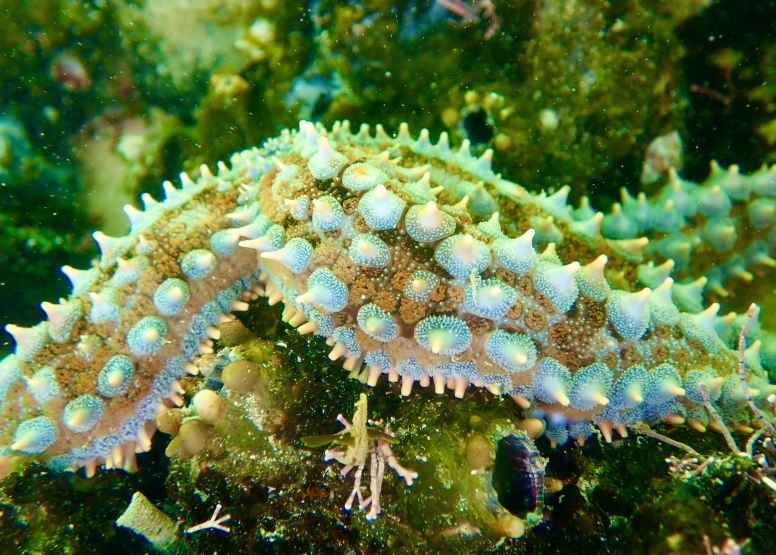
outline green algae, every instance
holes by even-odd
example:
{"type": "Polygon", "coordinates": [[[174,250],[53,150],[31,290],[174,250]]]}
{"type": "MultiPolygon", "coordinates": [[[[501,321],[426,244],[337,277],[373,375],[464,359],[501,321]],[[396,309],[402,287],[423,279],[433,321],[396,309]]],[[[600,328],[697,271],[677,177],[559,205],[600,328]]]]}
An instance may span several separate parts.
{"type": "Polygon", "coordinates": [[[5,300],[0,309],[0,315],[5,322],[17,317],[19,323],[25,325],[34,324],[39,314],[30,313],[29,307],[38,304],[42,297],[52,299],[64,293],[62,285],[50,277],[59,273],[59,267],[65,264],[85,263],[92,258],[94,251],[87,234],[89,228],[86,221],[78,221],[83,205],[69,197],[70,192],[77,187],[78,180],[75,170],[57,167],[56,161],[49,158],[35,148],[26,131],[16,118],[0,116],[0,184],[4,198],[0,212],[0,281],[5,300]]]}
{"type": "Polygon", "coordinates": [[[388,10],[378,1],[346,6],[322,2],[318,10],[329,18],[318,45],[320,54],[315,63],[318,73],[337,72],[360,101],[331,105],[321,120],[327,125],[340,118],[382,122],[394,128],[406,120],[412,129],[427,127],[434,134],[446,129],[462,140],[458,119],[470,103],[488,112],[502,163],[509,168],[512,179],[536,189],[563,183],[584,184],[599,176],[619,159],[638,148],[638,143],[676,125],[686,106],[678,87],[682,77],[678,65],[683,53],[674,37],[674,28],[692,12],[689,2],[669,17],[647,3],[629,7],[577,0],[545,3],[538,8],[531,0],[498,5],[502,27],[490,41],[484,41],[482,25],[457,29],[446,22],[412,40],[401,41],[402,26],[410,15],[388,10]],[[560,119],[553,130],[541,129],[540,113],[551,109],[560,119]],[[370,63],[350,64],[354,54],[370,63]],[[385,45],[393,43],[402,55],[396,56],[385,45]],[[473,102],[467,102],[466,91],[478,93],[473,102]],[[402,107],[385,114],[385,105],[402,107]],[[368,87],[355,87],[353,83],[369,83],[368,87]],[[544,169],[537,176],[536,165],[544,169]]]}

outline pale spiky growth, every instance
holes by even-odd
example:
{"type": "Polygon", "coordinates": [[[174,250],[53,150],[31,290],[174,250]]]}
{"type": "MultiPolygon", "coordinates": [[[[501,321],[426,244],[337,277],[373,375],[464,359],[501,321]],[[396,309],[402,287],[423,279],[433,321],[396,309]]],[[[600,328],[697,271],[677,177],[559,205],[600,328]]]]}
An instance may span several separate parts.
{"type": "Polygon", "coordinates": [[[351,425],[341,414],[336,418],[345,428],[335,435],[344,437],[341,442],[328,436],[302,438],[302,442],[311,447],[332,443],[342,443],[350,446],[345,451],[335,448],[325,450],[324,461],[337,460],[343,467],[339,474],[346,477],[354,468],[354,487],[344,506],[346,511],[350,511],[357,499],[360,511],[369,508],[365,518],[373,521],[382,511],[380,500],[381,491],[386,465],[394,470],[399,477],[405,480],[407,486],[411,486],[419,474],[402,466],[397,460],[390,446],[391,433],[387,428],[385,433],[373,428],[368,427],[367,396],[361,393],[351,425]],[[368,457],[370,461],[370,489],[368,498],[363,496],[361,489],[361,482],[368,457]],[[344,436],[349,436],[347,442],[344,436]]]}

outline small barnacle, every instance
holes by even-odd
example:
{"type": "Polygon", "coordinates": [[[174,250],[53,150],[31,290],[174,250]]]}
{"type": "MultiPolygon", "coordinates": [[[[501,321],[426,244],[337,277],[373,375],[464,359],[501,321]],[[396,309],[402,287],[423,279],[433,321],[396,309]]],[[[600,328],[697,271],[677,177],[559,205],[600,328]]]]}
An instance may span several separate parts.
{"type": "Polygon", "coordinates": [[[384,185],[389,179],[388,175],[380,169],[372,165],[365,163],[356,163],[347,167],[343,173],[342,180],[343,185],[350,190],[359,191],[373,189],[379,185],[384,185]]]}
{"type": "Polygon", "coordinates": [[[449,215],[439,210],[436,203],[432,199],[424,205],[414,205],[408,211],[405,217],[405,227],[409,236],[419,242],[434,242],[454,234],[456,227],[455,220],[449,215]]]}
{"type": "Polygon", "coordinates": [[[335,230],[339,228],[343,225],[345,217],[344,211],[339,203],[333,196],[325,195],[312,201],[313,206],[312,219],[312,224],[315,229],[319,231],[326,232],[335,230]]]}
{"type": "Polygon", "coordinates": [[[298,237],[290,239],[281,249],[267,252],[262,252],[260,256],[262,258],[279,262],[285,266],[295,274],[299,274],[305,271],[310,264],[313,258],[313,248],[307,240],[298,237]]]}
{"type": "Polygon", "coordinates": [[[185,255],[181,262],[181,269],[186,276],[193,279],[200,279],[205,277],[211,273],[215,268],[217,263],[216,258],[211,252],[203,249],[197,249],[191,251],[185,255]]]}
{"type": "Polygon", "coordinates": [[[454,278],[468,278],[473,270],[479,274],[487,268],[491,261],[491,253],[486,244],[469,234],[459,234],[448,238],[440,243],[435,252],[435,258],[454,278]]]}
{"type": "Polygon", "coordinates": [[[388,265],[390,261],[390,252],[388,246],[378,237],[372,234],[366,233],[354,235],[348,253],[352,261],[357,264],[362,266],[379,267],[384,267],[388,265]]]}
{"type": "Polygon", "coordinates": [[[64,409],[62,419],[66,427],[78,433],[83,433],[92,429],[100,419],[104,411],[105,407],[103,401],[99,398],[93,395],[83,395],[67,403],[64,409]]]}
{"type": "Polygon", "coordinates": [[[58,435],[58,431],[56,425],[48,418],[44,416],[40,416],[31,419],[22,421],[16,429],[11,447],[12,450],[32,455],[39,454],[46,450],[56,439],[58,435]]]}
{"type": "Polygon", "coordinates": [[[123,355],[116,355],[108,360],[100,372],[97,379],[97,388],[100,394],[105,397],[114,397],[123,394],[126,390],[135,368],[132,360],[123,355]]]}
{"type": "Polygon", "coordinates": [[[153,354],[156,350],[162,346],[167,329],[165,322],[160,317],[150,316],[144,316],[128,331],[126,339],[128,345],[133,354],[140,355],[146,355],[153,354]]]}
{"type": "Polygon", "coordinates": [[[168,278],[160,284],[154,294],[153,299],[154,304],[159,312],[164,315],[169,316],[176,314],[181,311],[183,307],[190,298],[190,291],[188,285],[185,281],[175,278],[168,278]]]}
{"type": "Polygon", "coordinates": [[[386,230],[395,228],[401,218],[405,204],[406,203],[394,193],[386,189],[384,185],[378,185],[374,190],[370,190],[361,197],[358,208],[359,213],[364,219],[368,226],[374,230],[386,230]]]}

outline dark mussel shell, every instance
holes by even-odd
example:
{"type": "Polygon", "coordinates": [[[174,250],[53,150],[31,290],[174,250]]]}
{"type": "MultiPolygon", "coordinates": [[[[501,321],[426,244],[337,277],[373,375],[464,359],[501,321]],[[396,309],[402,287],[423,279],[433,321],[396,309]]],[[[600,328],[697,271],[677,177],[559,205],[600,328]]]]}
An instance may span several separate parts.
{"type": "Polygon", "coordinates": [[[530,438],[517,435],[508,435],[498,442],[493,473],[493,486],[498,495],[499,503],[514,515],[521,516],[542,509],[544,502],[544,463],[530,438]]]}

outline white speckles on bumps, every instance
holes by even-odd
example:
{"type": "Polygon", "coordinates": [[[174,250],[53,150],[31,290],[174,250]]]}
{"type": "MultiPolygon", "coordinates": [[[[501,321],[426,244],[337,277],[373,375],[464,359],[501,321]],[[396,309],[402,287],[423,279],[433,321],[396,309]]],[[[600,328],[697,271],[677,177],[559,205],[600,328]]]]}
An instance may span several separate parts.
{"type": "MultiPolygon", "coordinates": [[[[127,206],[132,228],[125,238],[94,234],[100,250],[99,263],[89,270],[62,269],[74,288],[68,300],[41,305],[49,321],[30,328],[6,327],[15,340],[15,354],[0,361],[0,405],[2,418],[0,450],[44,458],[53,469],[85,467],[90,475],[98,464],[134,469],[134,451],[148,449],[153,417],[159,409],[181,403],[179,380],[185,373],[195,373],[198,356],[214,351],[219,325],[263,290],[270,304],[285,303],[283,318],[303,333],[317,334],[331,343],[331,360],[344,358],[344,368],[371,386],[385,375],[407,396],[415,383],[462,396],[471,387],[483,387],[495,394],[510,394],[521,405],[546,416],[552,441],[589,437],[592,420],[609,440],[612,432],[639,420],[677,422],[685,413],[703,423],[696,393],[698,380],[716,384],[715,402],[733,404],[739,391],[715,382],[736,374],[735,354],[717,335],[717,328],[730,342],[733,322],[716,318],[718,306],[702,307],[704,292],[724,288],[725,279],[746,279],[753,268],[773,266],[776,170],[767,168],[746,177],[734,169],[717,171],[700,187],[676,176],[652,199],[623,193],[622,203],[602,217],[585,204],[571,209],[566,186],[551,195],[535,195],[493,173],[491,150],[475,158],[467,142],[453,152],[444,133],[434,145],[425,131],[414,141],[405,125],[399,138],[391,139],[379,124],[373,136],[366,125],[354,136],[343,123],[330,133],[307,121],[300,126],[218,165],[217,178],[205,167],[197,181],[182,173],[182,189],[164,182],[165,201],[143,197],[144,211],[127,206]],[[724,261],[707,280],[685,280],[693,253],[704,240],[724,261]],[[742,213],[761,236],[739,249],[742,235],[731,225],[732,206],[748,202],[742,213]],[[68,363],[68,356],[82,360],[93,386],[86,393],[68,363]],[[106,346],[111,352],[99,369],[89,363],[106,346]],[[662,366],[651,357],[662,350],[676,362],[662,366]],[[622,281],[624,275],[635,275],[650,291],[622,281]],[[687,233],[690,218],[702,219],[698,234],[687,233]],[[702,373],[708,364],[716,369],[713,376],[702,373]]],[[[766,335],[746,354],[754,369],[770,363],[771,337],[766,335]]]]}

